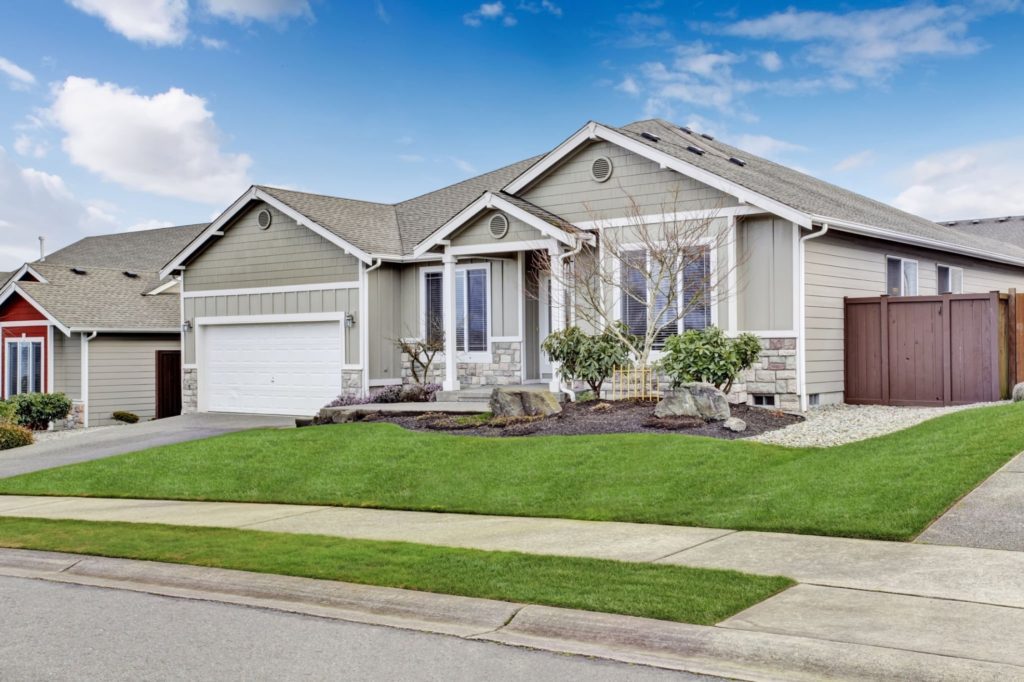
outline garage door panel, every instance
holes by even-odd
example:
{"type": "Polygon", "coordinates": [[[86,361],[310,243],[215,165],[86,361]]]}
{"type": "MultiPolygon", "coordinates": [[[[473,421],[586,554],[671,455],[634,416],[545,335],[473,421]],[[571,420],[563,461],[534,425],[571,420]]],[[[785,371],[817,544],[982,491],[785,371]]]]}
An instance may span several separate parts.
{"type": "Polygon", "coordinates": [[[210,411],[250,412],[276,414],[312,415],[341,392],[342,354],[341,325],[337,322],[304,322],[298,323],[254,324],[211,326],[204,329],[203,340],[205,362],[200,383],[205,399],[205,408],[210,411]]]}

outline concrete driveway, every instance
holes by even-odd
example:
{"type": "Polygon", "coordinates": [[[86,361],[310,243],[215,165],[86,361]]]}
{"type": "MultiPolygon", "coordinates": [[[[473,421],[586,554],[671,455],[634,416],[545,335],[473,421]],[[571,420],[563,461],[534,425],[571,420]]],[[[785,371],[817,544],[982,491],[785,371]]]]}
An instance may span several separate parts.
{"type": "Polygon", "coordinates": [[[66,437],[6,451],[0,453],[0,478],[136,451],[156,446],[205,438],[231,432],[256,428],[277,428],[294,427],[294,417],[205,413],[184,415],[164,419],[108,428],[91,429],[70,434],[66,437]]]}

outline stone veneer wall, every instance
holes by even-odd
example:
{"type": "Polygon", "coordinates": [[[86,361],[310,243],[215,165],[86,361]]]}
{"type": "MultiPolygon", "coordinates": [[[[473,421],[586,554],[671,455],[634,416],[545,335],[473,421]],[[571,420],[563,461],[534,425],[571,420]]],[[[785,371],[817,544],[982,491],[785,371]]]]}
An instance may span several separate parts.
{"type": "Polygon", "coordinates": [[[797,384],[797,338],[767,338],[762,340],[763,349],[757,362],[748,370],[743,373],[728,396],[732,402],[741,402],[752,403],[751,394],[771,395],[775,397],[776,407],[789,410],[798,410],[800,406],[797,384]]]}
{"type": "MultiPolygon", "coordinates": [[[[198,372],[196,368],[185,368],[183,372],[182,387],[182,413],[186,414],[198,412],[198,372]]],[[[342,370],[342,395],[358,395],[362,393],[362,370],[342,370]]]]}
{"type": "MultiPolygon", "coordinates": [[[[492,363],[474,363],[460,362],[458,366],[458,376],[461,386],[478,386],[518,384],[522,383],[522,344],[518,342],[492,342],[492,363]]],[[[427,383],[443,383],[445,375],[445,362],[435,361],[431,366],[427,383]]],[[[402,354],[402,383],[412,383],[411,363],[409,354],[402,354]]]]}

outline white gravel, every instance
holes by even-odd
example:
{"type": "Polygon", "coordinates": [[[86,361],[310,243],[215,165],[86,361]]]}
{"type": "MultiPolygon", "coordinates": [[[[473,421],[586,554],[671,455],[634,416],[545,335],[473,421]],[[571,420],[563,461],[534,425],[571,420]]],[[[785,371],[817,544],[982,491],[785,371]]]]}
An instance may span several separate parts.
{"type": "Polygon", "coordinates": [[[932,408],[871,405],[832,405],[813,408],[805,414],[806,421],[752,437],[747,440],[795,447],[829,447],[870,438],[905,429],[932,418],[952,412],[991,405],[999,403],[980,403],[969,405],[932,408]]]}
{"type": "Polygon", "coordinates": [[[93,427],[86,429],[83,428],[52,431],[39,431],[33,432],[35,443],[41,443],[60,440],[71,439],[87,433],[93,433],[110,429],[119,428],[120,424],[116,425],[93,427]]]}

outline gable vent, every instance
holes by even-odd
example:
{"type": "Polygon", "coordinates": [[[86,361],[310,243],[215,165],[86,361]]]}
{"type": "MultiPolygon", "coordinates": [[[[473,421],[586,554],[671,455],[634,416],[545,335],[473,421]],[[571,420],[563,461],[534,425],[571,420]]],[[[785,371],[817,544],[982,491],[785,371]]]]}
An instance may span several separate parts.
{"type": "Polygon", "coordinates": [[[729,161],[734,164],[742,167],[746,165],[745,161],[737,157],[729,157],[729,161]]]}
{"type": "Polygon", "coordinates": [[[605,182],[611,177],[613,169],[612,161],[608,158],[603,156],[594,160],[591,167],[592,178],[597,182],[605,182]]]}
{"type": "Polygon", "coordinates": [[[265,230],[269,228],[272,222],[272,215],[270,211],[266,209],[261,209],[257,215],[257,223],[260,229],[265,230]]]}
{"type": "Polygon", "coordinates": [[[697,146],[693,145],[687,146],[687,150],[695,154],[700,155],[705,155],[705,150],[697,146]]]}
{"type": "Polygon", "coordinates": [[[489,222],[489,229],[491,236],[495,239],[501,239],[505,237],[509,230],[509,222],[507,217],[501,213],[496,213],[491,218],[489,222]]]}
{"type": "Polygon", "coordinates": [[[641,137],[654,142],[660,142],[660,137],[651,133],[647,132],[641,132],[641,137]]]}
{"type": "Polygon", "coordinates": [[[77,275],[86,275],[87,271],[81,268],[75,267],[73,267],[69,269],[73,273],[77,275]]]}

